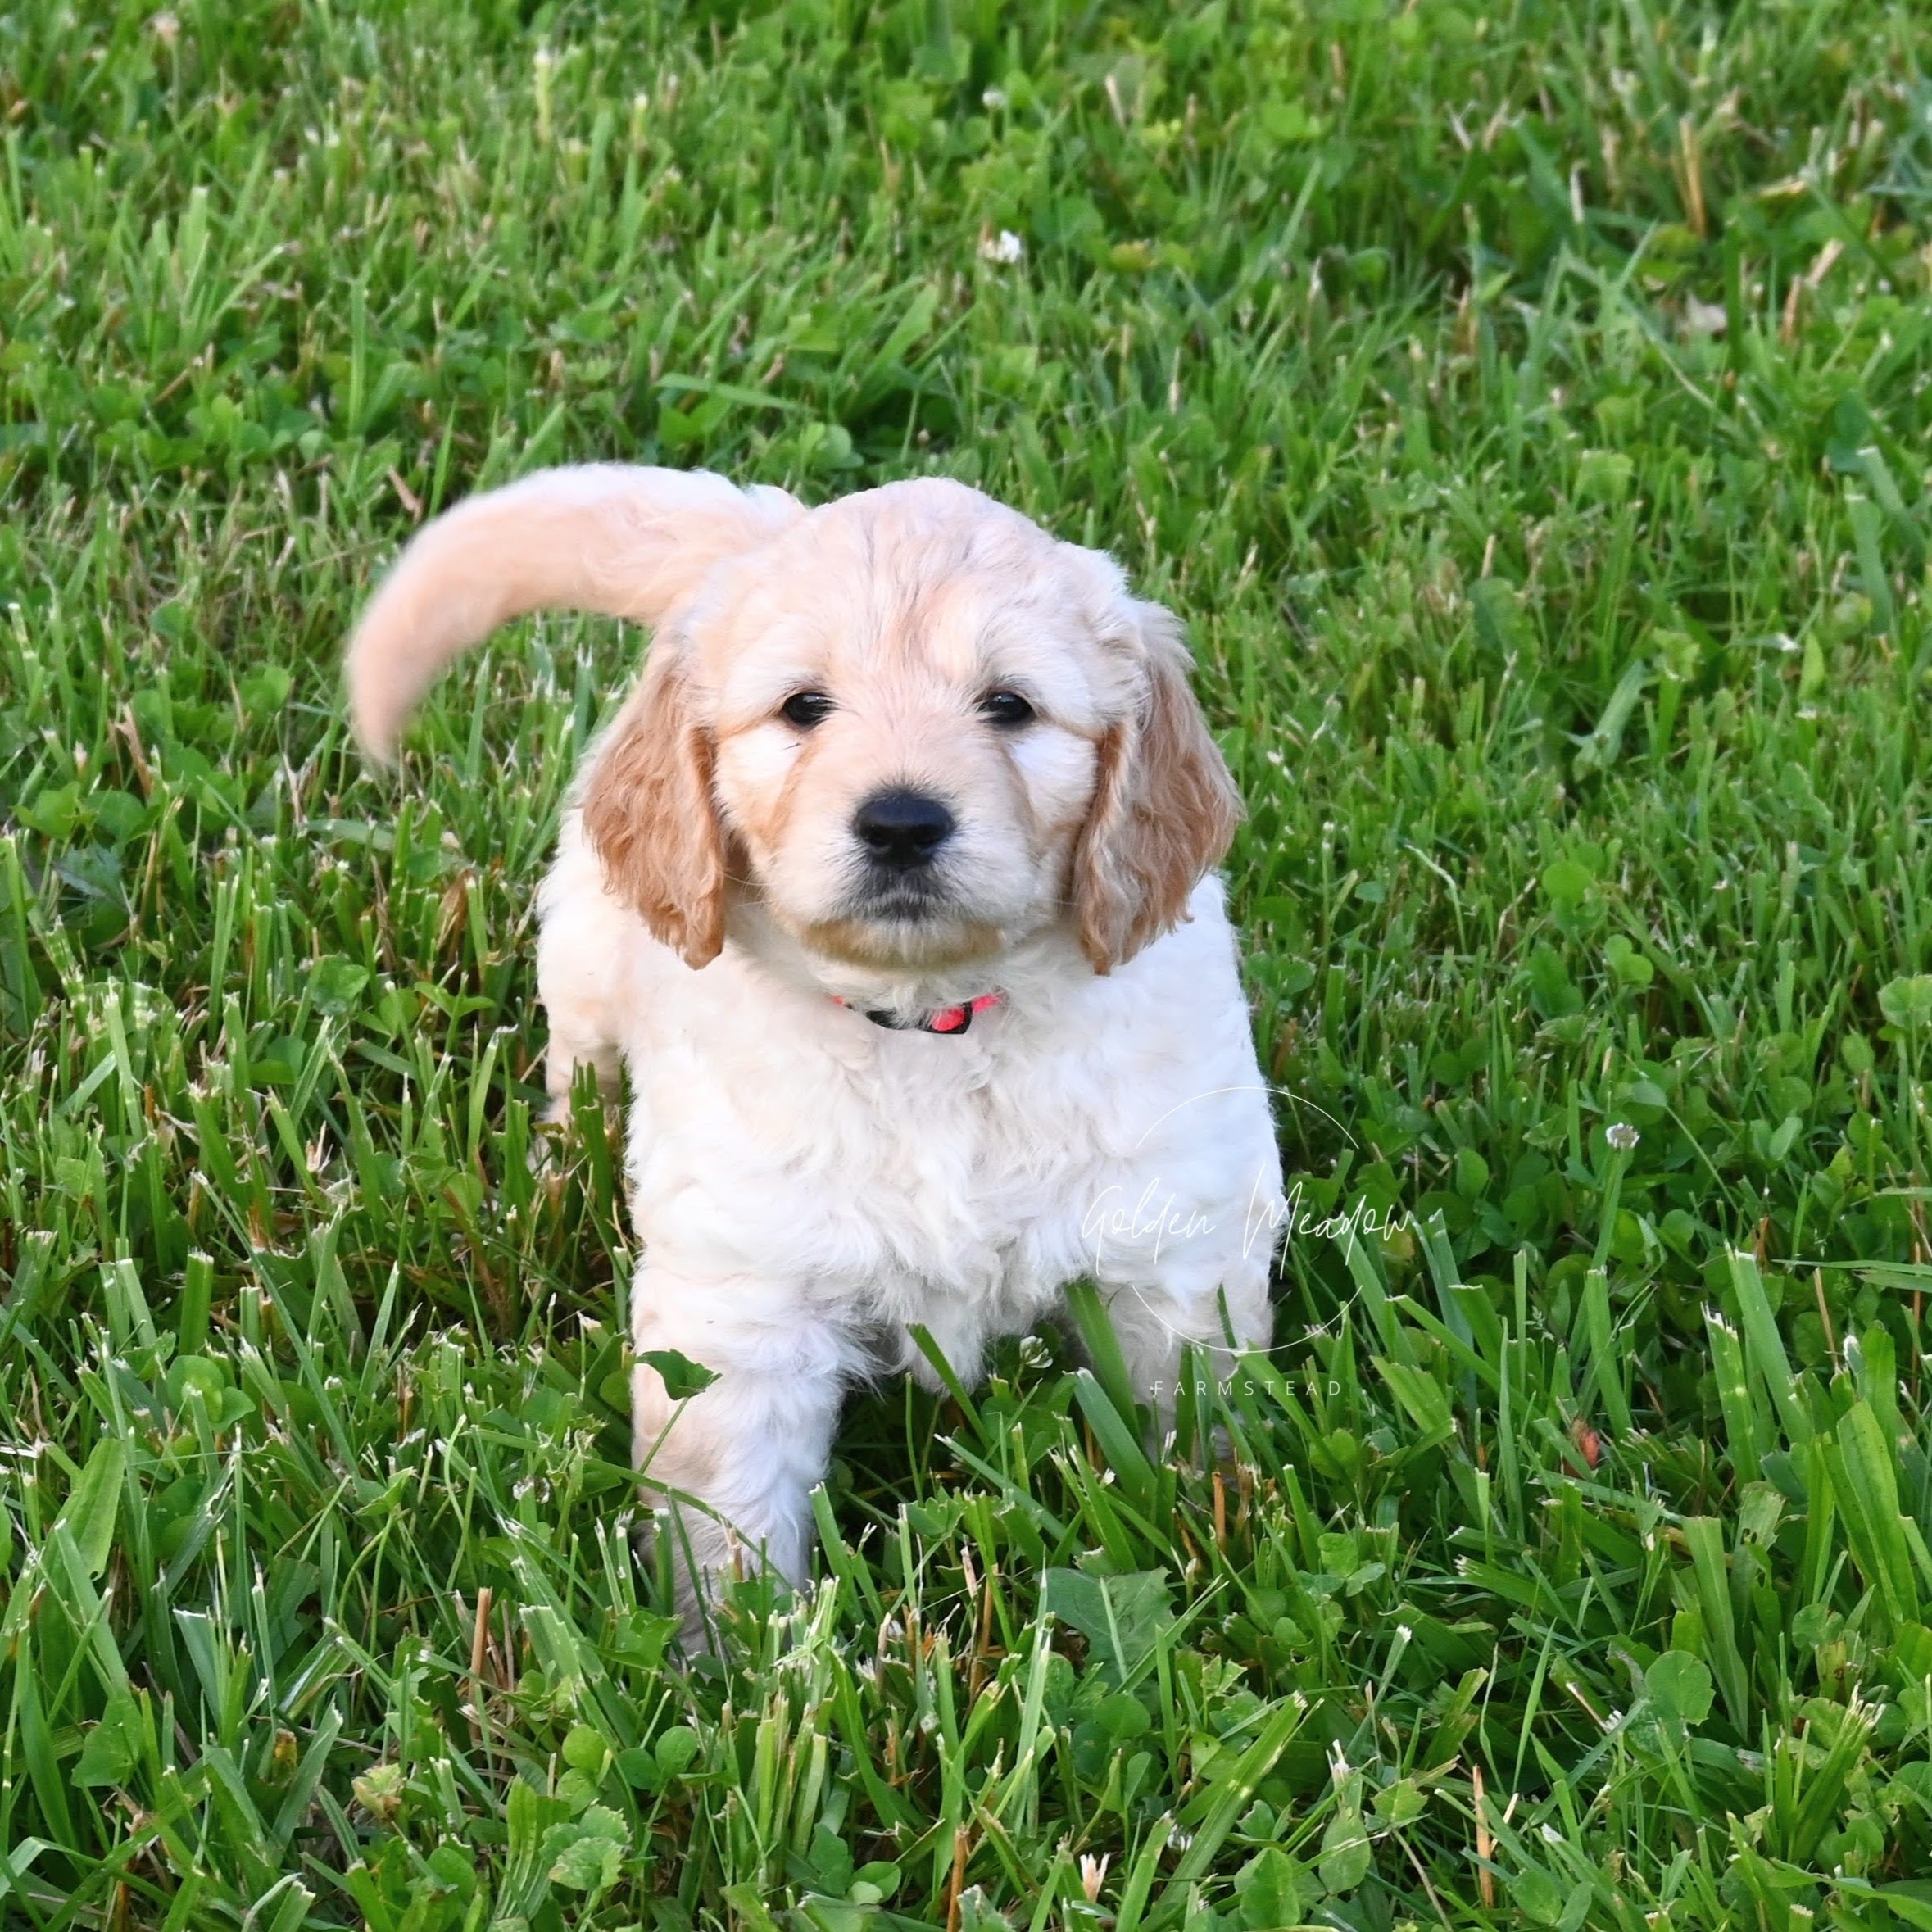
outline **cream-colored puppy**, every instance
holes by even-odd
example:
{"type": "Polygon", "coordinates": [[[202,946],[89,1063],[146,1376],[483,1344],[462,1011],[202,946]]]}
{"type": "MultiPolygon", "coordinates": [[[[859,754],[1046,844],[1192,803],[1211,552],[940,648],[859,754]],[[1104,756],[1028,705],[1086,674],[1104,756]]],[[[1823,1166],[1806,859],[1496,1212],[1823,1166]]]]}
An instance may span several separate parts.
{"type": "Polygon", "coordinates": [[[1034,1324],[1082,1277],[1104,1294],[1138,1389],[1164,1413],[1189,1340],[1227,1370],[1232,1345],[1265,1345],[1281,1167],[1215,865],[1237,817],[1230,778],[1186,685],[1187,651],[1170,615],[1129,596],[1118,567],[959,483],[901,482],[809,510],[779,489],[739,490],[714,474],[600,465],[548,472],[469,501],[419,534],[370,607],[347,655],[352,718],[364,746],[386,760],[411,705],[449,658],[505,620],[542,605],[605,611],[655,628],[644,673],[579,773],[541,902],[538,985],[551,1023],[548,1085],[561,1115],[576,1065],[592,1066],[608,1095],[629,1074],[628,1186],[643,1259],[633,1287],[636,1348],[680,1350],[719,1377],[675,1413],[654,1370],[635,1375],[636,1444],[651,1482],[678,1498],[689,1616],[701,1615],[696,1589],[742,1551],[800,1581],[843,1390],[882,1366],[926,1371],[908,1330],[923,1323],[968,1381],[990,1338],[1034,1324]]]}

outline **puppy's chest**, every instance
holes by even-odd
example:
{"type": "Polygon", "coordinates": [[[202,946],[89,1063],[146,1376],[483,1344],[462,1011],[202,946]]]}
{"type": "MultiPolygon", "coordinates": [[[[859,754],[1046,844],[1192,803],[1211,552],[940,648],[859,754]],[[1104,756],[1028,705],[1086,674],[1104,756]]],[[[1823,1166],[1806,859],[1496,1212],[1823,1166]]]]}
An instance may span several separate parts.
{"type": "Polygon", "coordinates": [[[701,1100],[668,1068],[642,1085],[641,1117],[633,1125],[633,1170],[640,1230],[647,1243],[682,1243],[695,1226],[729,1247],[731,1262],[749,1271],[814,1282],[828,1299],[880,1298],[911,1311],[930,1297],[1005,1303],[1020,1314],[1080,1271],[1082,1222],[1122,1170],[1102,1080],[1069,1080],[1065,1068],[1000,1066],[968,1043],[908,1039],[864,1068],[764,1068],[757,1077],[712,1083],[701,1100]],[[691,1206],[701,1196],[708,1211],[694,1220],[691,1206]]]}

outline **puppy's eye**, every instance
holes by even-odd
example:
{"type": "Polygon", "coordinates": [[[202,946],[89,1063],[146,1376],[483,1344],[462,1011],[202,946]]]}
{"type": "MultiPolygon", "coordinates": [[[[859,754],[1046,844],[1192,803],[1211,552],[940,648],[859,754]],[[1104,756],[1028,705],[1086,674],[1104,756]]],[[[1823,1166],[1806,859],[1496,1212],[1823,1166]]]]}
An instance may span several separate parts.
{"type": "Polygon", "coordinates": [[[835,709],[828,695],[819,691],[808,690],[793,693],[780,708],[780,715],[789,723],[802,729],[810,729],[823,721],[835,709]]]}
{"type": "Polygon", "coordinates": [[[979,710],[994,724],[1009,728],[1022,725],[1032,720],[1036,714],[1033,706],[1019,693],[1009,690],[997,690],[986,695],[980,701],[979,710]]]}

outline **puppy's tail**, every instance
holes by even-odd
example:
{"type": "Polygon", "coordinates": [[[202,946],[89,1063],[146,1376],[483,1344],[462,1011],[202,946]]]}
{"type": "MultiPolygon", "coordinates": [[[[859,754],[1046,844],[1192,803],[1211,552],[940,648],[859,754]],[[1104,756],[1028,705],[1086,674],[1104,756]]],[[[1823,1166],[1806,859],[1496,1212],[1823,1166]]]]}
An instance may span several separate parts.
{"type": "Polygon", "coordinates": [[[784,491],[764,486],[743,492],[714,474],[637,466],[589,465],[540,471],[511,486],[472,498],[427,526],[411,542],[365,611],[349,646],[345,665],[352,725],[365,752],[383,764],[392,760],[399,730],[433,679],[457,654],[510,619],[542,607],[578,608],[655,624],[723,558],[760,548],[800,513],[800,505],[784,491]]]}

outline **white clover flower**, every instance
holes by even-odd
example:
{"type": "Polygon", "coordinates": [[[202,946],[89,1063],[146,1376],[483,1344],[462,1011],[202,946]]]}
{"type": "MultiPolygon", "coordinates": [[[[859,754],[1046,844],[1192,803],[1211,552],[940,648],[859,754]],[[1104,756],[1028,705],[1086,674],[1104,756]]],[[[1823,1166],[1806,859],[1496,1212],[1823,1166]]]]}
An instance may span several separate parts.
{"type": "Polygon", "coordinates": [[[1639,1132],[1634,1125],[1622,1121],[1610,1125],[1606,1131],[1606,1137],[1610,1147],[1616,1151],[1628,1152],[1637,1145],[1640,1138],[1639,1132]]]}
{"type": "Polygon", "coordinates": [[[988,235],[981,240],[978,253],[982,260],[1001,265],[1011,265],[1019,263],[1024,257],[1025,248],[1023,238],[1011,230],[1002,229],[995,235],[988,235]]]}
{"type": "Polygon", "coordinates": [[[1009,104],[1009,97],[1005,90],[997,87],[988,87],[982,94],[982,105],[990,111],[996,112],[1005,109],[1009,104]]]}

